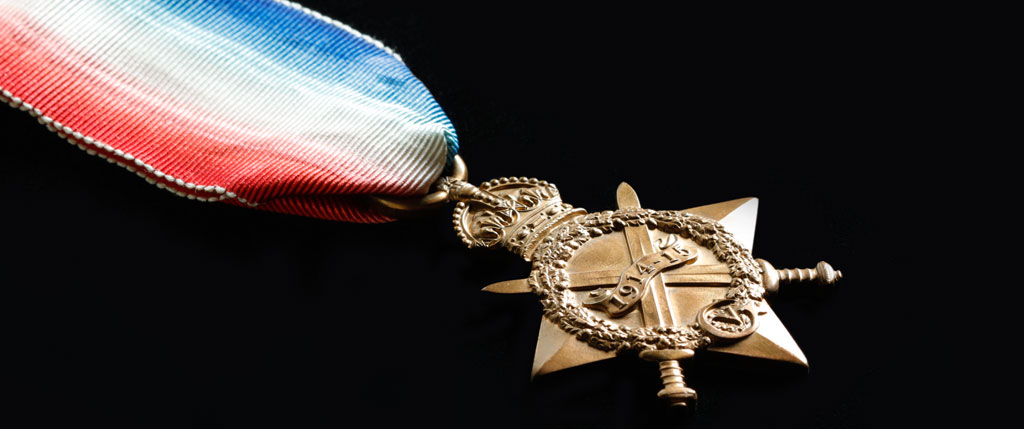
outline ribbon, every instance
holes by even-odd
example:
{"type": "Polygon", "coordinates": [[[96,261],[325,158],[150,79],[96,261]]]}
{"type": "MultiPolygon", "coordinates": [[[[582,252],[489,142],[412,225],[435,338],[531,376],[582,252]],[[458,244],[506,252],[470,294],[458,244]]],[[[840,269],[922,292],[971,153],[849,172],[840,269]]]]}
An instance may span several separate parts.
{"type": "Polygon", "coordinates": [[[390,221],[364,195],[414,196],[426,193],[459,148],[453,127],[430,93],[391,49],[343,24],[284,0],[0,0],[0,100],[36,116],[40,122],[83,150],[127,169],[162,189],[190,199],[221,202],[325,219],[360,222],[390,221]]]}

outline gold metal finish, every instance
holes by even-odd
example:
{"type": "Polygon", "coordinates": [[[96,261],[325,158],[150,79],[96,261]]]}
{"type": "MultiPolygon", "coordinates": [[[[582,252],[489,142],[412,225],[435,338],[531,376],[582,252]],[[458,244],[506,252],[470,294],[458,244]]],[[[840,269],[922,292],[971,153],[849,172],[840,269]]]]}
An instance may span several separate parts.
{"type": "MultiPolygon", "coordinates": [[[[600,309],[613,318],[621,317],[630,312],[640,299],[647,296],[653,280],[660,279],[662,270],[676,267],[696,259],[696,253],[677,245],[664,249],[659,253],[652,253],[641,256],[629,267],[621,273],[615,288],[591,291],[583,302],[586,307],[600,309]]],[[[601,278],[591,272],[590,278],[601,278]]],[[[579,283],[590,285],[586,281],[579,283]]],[[[569,282],[573,283],[572,275],[569,282]]]]}
{"type": "Polygon", "coordinates": [[[842,274],[821,262],[816,270],[775,270],[769,263],[750,256],[758,200],[747,198],[681,211],[656,211],[642,208],[633,188],[623,182],[616,192],[619,210],[590,213],[563,203],[556,187],[548,182],[523,177],[494,179],[477,187],[458,179],[446,178],[438,187],[457,203],[452,222],[463,243],[470,247],[504,247],[534,264],[529,278],[494,283],[483,290],[499,293],[537,293],[544,308],[532,375],[552,372],[634,351],[644,359],[658,362],[665,388],[658,394],[675,406],[684,406],[696,399],[696,392],[685,385],[679,360],[692,357],[696,349],[705,349],[806,365],[806,358],[764,299],[765,292],[777,290],[779,284],[798,281],[815,281],[832,285],[842,274]]]}
{"type": "Polygon", "coordinates": [[[680,350],[650,350],[639,353],[639,357],[645,360],[658,362],[664,388],[658,392],[658,397],[667,400],[671,406],[686,406],[697,399],[697,392],[686,386],[680,363],[680,360],[692,358],[695,351],[688,349],[680,350]]]}
{"type": "Polygon", "coordinates": [[[764,277],[763,282],[766,292],[772,294],[778,292],[780,285],[803,282],[808,283],[812,282],[818,285],[832,285],[838,282],[842,277],[841,271],[834,270],[832,266],[824,261],[820,261],[814,269],[788,269],[776,270],[768,261],[761,259],[756,259],[761,265],[764,277]]]}
{"type": "MultiPolygon", "coordinates": [[[[439,190],[420,197],[413,197],[409,198],[382,196],[369,196],[373,201],[390,211],[399,213],[412,212],[416,212],[437,207],[449,201],[449,196],[447,190],[439,190]]],[[[462,181],[468,179],[468,171],[465,163],[459,155],[454,155],[451,175],[440,180],[451,179],[462,181]]]]}
{"type": "Polygon", "coordinates": [[[442,191],[447,191],[449,200],[457,201],[453,222],[459,237],[469,247],[491,247],[502,246],[527,260],[540,243],[539,239],[544,237],[558,226],[586,212],[581,209],[575,209],[570,205],[562,203],[557,189],[553,184],[533,178],[519,177],[505,177],[487,182],[477,187],[457,179],[444,180],[439,187],[442,191]]]}
{"type": "Polygon", "coordinates": [[[720,342],[741,339],[750,335],[756,331],[759,325],[758,316],[760,312],[757,305],[750,302],[742,302],[731,299],[723,299],[710,304],[701,311],[697,318],[698,324],[714,338],[720,342]]]}

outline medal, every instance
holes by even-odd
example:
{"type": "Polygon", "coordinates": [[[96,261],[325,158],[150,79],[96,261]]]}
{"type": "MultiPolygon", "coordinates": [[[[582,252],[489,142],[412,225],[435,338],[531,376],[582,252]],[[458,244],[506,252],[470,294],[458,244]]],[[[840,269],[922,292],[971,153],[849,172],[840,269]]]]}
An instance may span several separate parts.
{"type": "MultiPolygon", "coordinates": [[[[454,175],[441,180],[439,194],[425,197],[424,201],[443,198],[458,202],[453,216],[454,228],[467,247],[505,248],[533,264],[529,278],[494,283],[483,290],[496,293],[535,293],[544,307],[532,375],[544,374],[629,353],[659,364],[664,388],[657,394],[674,406],[685,406],[698,397],[694,390],[686,386],[679,361],[691,358],[699,348],[806,365],[806,358],[763,298],[779,291],[781,285],[796,283],[835,284],[843,275],[824,261],[812,269],[777,269],[769,262],[750,255],[758,199],[748,198],[678,211],[657,211],[641,208],[636,192],[624,182],[616,192],[618,210],[590,214],[563,202],[555,185],[528,177],[494,179],[477,187],[465,182],[465,166],[458,164],[454,175]]],[[[403,207],[388,199],[383,203],[403,207]]]]}
{"type": "Polygon", "coordinates": [[[338,80],[270,77],[288,68],[270,60],[276,51],[270,50],[214,57],[213,63],[190,63],[192,46],[232,47],[217,44],[233,34],[249,34],[252,41],[286,43],[250,28],[252,10],[233,10],[228,2],[194,10],[156,1],[121,15],[105,6],[86,5],[72,13],[41,12],[18,2],[7,2],[4,34],[16,34],[4,40],[2,101],[27,112],[74,145],[135,173],[156,187],[190,199],[335,220],[367,222],[390,221],[402,212],[455,203],[453,222],[458,238],[469,247],[503,247],[532,264],[528,277],[487,285],[488,293],[534,293],[544,309],[532,373],[540,375],[620,355],[654,361],[665,387],[656,394],[674,406],[692,404],[697,392],[683,380],[685,360],[706,350],[806,364],[806,359],[764,298],[777,290],[802,284],[833,285],[842,275],[825,262],[811,269],[782,270],[750,254],[758,200],[744,199],[681,210],[650,210],[640,205],[637,191],[624,184],[615,192],[616,210],[589,212],[563,202],[557,187],[539,178],[507,177],[471,185],[458,153],[458,140],[450,123],[428,92],[387,48],[343,25],[288,2],[260,2],[279,23],[293,18],[304,23],[276,30],[291,35],[319,27],[331,31],[305,39],[308,56],[280,60],[304,72],[349,75],[365,88],[338,80]],[[133,27],[136,47],[123,40],[125,52],[142,52],[138,58],[121,58],[97,47],[125,37],[121,29],[82,40],[86,47],[55,48],[48,58],[26,29],[28,20],[39,15],[67,37],[89,20],[133,27]],[[199,76],[236,66],[230,76],[245,75],[236,88],[200,82],[190,89],[187,78],[170,82],[178,89],[123,87],[124,83],[166,84],[160,77],[134,75],[110,83],[122,73],[142,73],[162,64],[170,71],[199,76]],[[176,33],[171,25],[161,31],[132,18],[151,11],[178,24],[193,18],[232,23],[203,34],[203,23],[193,23],[196,33],[176,33]],[[244,108],[253,99],[236,97],[264,79],[273,79],[256,98],[278,102],[266,110],[244,108]],[[77,61],[60,54],[88,50],[125,68],[106,75],[90,74],[110,71],[83,56],[77,61]],[[312,64],[324,55],[355,52],[365,60],[354,65],[312,64]],[[161,38],[187,35],[197,40],[179,39],[169,53],[143,51],[161,38]],[[292,78],[296,85],[285,90],[273,86],[292,78]],[[331,45],[333,38],[342,38],[349,44],[331,45]],[[192,95],[202,98],[193,104],[183,102],[192,95]]]}

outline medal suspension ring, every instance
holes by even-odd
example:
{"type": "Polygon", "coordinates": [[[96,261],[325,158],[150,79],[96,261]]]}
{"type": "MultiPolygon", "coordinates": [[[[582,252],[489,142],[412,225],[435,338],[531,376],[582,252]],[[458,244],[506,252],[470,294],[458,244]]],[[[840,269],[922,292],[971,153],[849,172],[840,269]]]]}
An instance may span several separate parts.
{"type": "Polygon", "coordinates": [[[576,250],[593,238],[620,231],[627,226],[642,226],[690,239],[713,252],[716,257],[728,266],[732,280],[724,298],[743,303],[763,300],[764,289],[761,284],[761,269],[748,250],[736,242],[732,235],[719,223],[702,217],[678,211],[657,211],[645,209],[622,209],[586,215],[567,223],[548,236],[533,255],[533,269],[529,278],[530,287],[541,299],[545,316],[562,329],[591,346],[606,351],[682,349],[696,349],[711,344],[710,336],[696,323],[683,326],[664,326],[633,328],[616,324],[599,317],[583,307],[569,287],[570,283],[567,267],[576,250]]]}

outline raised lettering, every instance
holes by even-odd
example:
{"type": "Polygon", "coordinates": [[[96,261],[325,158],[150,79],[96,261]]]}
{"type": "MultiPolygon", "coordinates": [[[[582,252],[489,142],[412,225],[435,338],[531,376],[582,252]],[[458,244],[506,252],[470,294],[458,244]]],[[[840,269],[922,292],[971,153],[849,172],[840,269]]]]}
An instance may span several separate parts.
{"type": "Polygon", "coordinates": [[[666,251],[662,253],[663,257],[667,258],[670,264],[674,264],[679,262],[681,260],[677,258],[671,253],[672,252],[666,251]]]}
{"type": "Polygon", "coordinates": [[[629,304],[620,299],[618,296],[613,296],[610,301],[610,302],[614,304],[621,309],[625,307],[629,304]]]}
{"type": "Polygon", "coordinates": [[[648,274],[656,271],[656,268],[652,265],[648,265],[641,263],[637,263],[637,267],[642,274],[648,274]]]}

